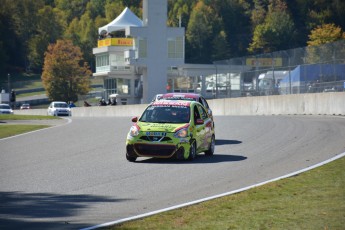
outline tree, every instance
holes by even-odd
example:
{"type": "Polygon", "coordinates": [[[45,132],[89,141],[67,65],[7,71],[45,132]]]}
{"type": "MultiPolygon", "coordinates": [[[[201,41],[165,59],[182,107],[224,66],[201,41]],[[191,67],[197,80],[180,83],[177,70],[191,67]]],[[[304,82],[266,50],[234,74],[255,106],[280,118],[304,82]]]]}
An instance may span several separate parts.
{"type": "Polygon", "coordinates": [[[68,29],[65,32],[64,37],[73,41],[73,43],[77,45],[81,48],[82,52],[84,55],[84,60],[85,60],[93,66],[92,63],[94,63],[94,57],[91,51],[93,47],[97,47],[98,31],[94,22],[90,17],[90,11],[86,11],[85,14],[82,15],[80,19],[75,18],[69,25],[68,29]]]}
{"type": "Polygon", "coordinates": [[[5,0],[1,0],[0,15],[0,39],[2,42],[3,47],[2,54],[6,59],[3,61],[8,60],[3,65],[8,69],[28,69],[29,63],[27,60],[28,48],[27,50],[28,40],[34,35],[36,28],[37,20],[36,13],[45,3],[41,0],[33,1],[29,0],[17,1],[5,0]]]}
{"type": "Polygon", "coordinates": [[[212,44],[213,48],[212,56],[212,60],[218,60],[225,59],[229,57],[230,51],[229,46],[227,42],[227,37],[225,31],[221,31],[213,40],[212,44]]]}
{"type": "Polygon", "coordinates": [[[82,57],[83,55],[79,47],[73,45],[71,40],[57,40],[56,44],[50,44],[45,54],[44,65],[42,76],[42,82],[50,100],[69,101],[78,101],[78,94],[82,95],[88,93],[90,89],[90,80],[91,72],[86,62],[83,61],[82,57]]]}
{"type": "Polygon", "coordinates": [[[307,42],[308,46],[314,46],[328,43],[336,41],[341,39],[345,39],[345,32],[339,27],[334,24],[324,24],[319,26],[312,30],[309,36],[309,41],[307,42]]]}
{"type": "Polygon", "coordinates": [[[247,54],[247,48],[250,42],[250,36],[247,36],[251,33],[250,15],[247,13],[250,6],[249,4],[242,0],[212,0],[212,6],[219,17],[221,23],[217,23],[218,29],[214,24],[215,29],[214,36],[214,42],[223,30],[224,34],[225,32],[226,43],[223,49],[227,51],[222,53],[225,55],[218,54],[219,57],[223,56],[223,59],[227,58],[236,57],[242,56],[247,54]]]}
{"type": "Polygon", "coordinates": [[[43,65],[44,57],[44,53],[47,48],[49,43],[53,43],[59,38],[61,38],[63,29],[63,25],[60,24],[59,17],[59,11],[54,11],[52,7],[48,6],[45,6],[39,10],[37,16],[39,19],[37,25],[37,30],[35,35],[29,40],[28,45],[29,54],[28,52],[28,58],[30,65],[33,70],[41,70],[43,65]]]}
{"type": "Polygon", "coordinates": [[[168,3],[168,20],[167,24],[172,27],[178,27],[180,22],[182,27],[187,27],[189,20],[192,7],[195,5],[194,0],[169,0],[168,3]]]}
{"type": "Polygon", "coordinates": [[[340,47],[336,48],[331,45],[325,45],[325,44],[334,42],[345,38],[345,32],[339,27],[333,24],[324,24],[319,26],[312,30],[309,36],[309,41],[307,42],[308,46],[307,48],[306,63],[315,63],[332,61],[336,58],[335,51],[340,52],[338,51],[344,52],[344,48],[340,47]]]}
{"type": "Polygon", "coordinates": [[[214,31],[214,26],[219,22],[218,18],[212,8],[206,5],[200,0],[193,9],[191,14],[186,33],[187,49],[189,51],[186,56],[186,59],[192,63],[211,63],[212,43],[212,38],[214,31]]]}
{"type": "Polygon", "coordinates": [[[292,43],[294,36],[294,31],[295,29],[294,24],[288,12],[286,3],[282,0],[270,0],[270,5],[269,5],[267,14],[266,14],[264,22],[260,24],[255,27],[252,42],[249,46],[248,51],[253,52],[262,52],[267,53],[290,48],[290,44],[292,43]]]}

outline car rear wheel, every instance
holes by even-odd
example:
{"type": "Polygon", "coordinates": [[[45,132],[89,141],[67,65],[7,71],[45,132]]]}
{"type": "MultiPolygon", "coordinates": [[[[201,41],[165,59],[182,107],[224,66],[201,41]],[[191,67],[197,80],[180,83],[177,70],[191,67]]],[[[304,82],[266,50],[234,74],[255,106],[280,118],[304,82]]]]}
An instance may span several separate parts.
{"type": "Polygon", "coordinates": [[[196,155],[196,146],[195,142],[193,142],[190,147],[189,155],[188,160],[189,160],[191,161],[195,159],[196,155]]]}
{"type": "Polygon", "coordinates": [[[135,162],[137,158],[138,157],[133,157],[128,155],[127,153],[126,155],[126,159],[131,162],[135,162]]]}
{"type": "Polygon", "coordinates": [[[212,137],[209,147],[209,148],[206,152],[205,150],[205,155],[210,156],[214,154],[215,146],[215,137],[213,134],[212,137]]]}

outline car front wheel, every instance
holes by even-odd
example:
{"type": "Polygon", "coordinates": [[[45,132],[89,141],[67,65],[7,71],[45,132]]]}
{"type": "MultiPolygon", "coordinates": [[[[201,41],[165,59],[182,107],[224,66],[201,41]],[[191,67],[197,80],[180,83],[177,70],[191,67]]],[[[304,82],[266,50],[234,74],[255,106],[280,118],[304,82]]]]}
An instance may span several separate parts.
{"type": "Polygon", "coordinates": [[[126,155],[126,159],[131,162],[135,162],[137,158],[138,157],[133,157],[128,155],[127,153],[126,155]]]}
{"type": "Polygon", "coordinates": [[[190,147],[189,155],[188,160],[189,160],[191,161],[195,159],[196,155],[196,146],[195,142],[193,142],[190,147]]]}
{"type": "Polygon", "coordinates": [[[210,156],[214,154],[215,146],[215,136],[213,135],[211,139],[210,146],[209,144],[209,148],[206,152],[205,150],[205,155],[210,156]]]}

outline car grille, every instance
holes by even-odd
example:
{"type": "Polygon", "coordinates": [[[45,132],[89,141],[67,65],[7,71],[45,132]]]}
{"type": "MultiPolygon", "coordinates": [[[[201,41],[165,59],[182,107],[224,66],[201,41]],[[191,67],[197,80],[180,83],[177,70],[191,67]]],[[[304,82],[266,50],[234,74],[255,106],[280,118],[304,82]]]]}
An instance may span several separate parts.
{"type": "Polygon", "coordinates": [[[150,156],[165,157],[169,157],[173,155],[176,149],[176,146],[174,145],[161,145],[143,144],[135,144],[134,147],[135,151],[139,154],[143,156],[150,156]]]}
{"type": "Polygon", "coordinates": [[[56,115],[61,116],[69,116],[69,114],[67,113],[59,113],[56,115]]]}
{"type": "Polygon", "coordinates": [[[158,141],[162,142],[165,141],[169,141],[173,140],[171,138],[166,136],[164,137],[147,136],[146,136],[139,137],[141,138],[139,139],[147,141],[151,142],[158,141]]]}

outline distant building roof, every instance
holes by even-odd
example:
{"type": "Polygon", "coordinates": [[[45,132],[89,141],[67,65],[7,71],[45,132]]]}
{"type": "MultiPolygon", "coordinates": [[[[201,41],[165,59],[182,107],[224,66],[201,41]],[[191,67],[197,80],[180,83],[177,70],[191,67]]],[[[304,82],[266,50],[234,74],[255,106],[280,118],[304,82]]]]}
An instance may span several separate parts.
{"type": "Polygon", "coordinates": [[[99,34],[103,33],[101,32],[104,31],[109,32],[125,30],[126,28],[133,27],[142,27],[143,25],[143,23],[127,6],[118,17],[111,22],[104,26],[99,28],[99,34]]]}

